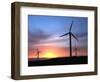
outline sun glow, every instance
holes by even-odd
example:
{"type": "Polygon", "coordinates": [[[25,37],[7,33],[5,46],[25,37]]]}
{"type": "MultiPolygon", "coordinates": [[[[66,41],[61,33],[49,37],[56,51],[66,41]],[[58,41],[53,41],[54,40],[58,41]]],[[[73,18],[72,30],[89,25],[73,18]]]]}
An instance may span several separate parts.
{"type": "Polygon", "coordinates": [[[56,58],[57,56],[55,53],[51,52],[45,52],[43,56],[41,57],[48,58],[56,58]]]}
{"type": "Polygon", "coordinates": [[[69,53],[67,48],[58,47],[46,46],[42,46],[38,48],[40,52],[38,55],[36,51],[30,51],[28,56],[31,60],[31,58],[35,58],[39,57],[40,59],[43,58],[47,58],[48,59],[53,58],[64,57],[68,57],[69,55],[68,56],[69,53]]]}

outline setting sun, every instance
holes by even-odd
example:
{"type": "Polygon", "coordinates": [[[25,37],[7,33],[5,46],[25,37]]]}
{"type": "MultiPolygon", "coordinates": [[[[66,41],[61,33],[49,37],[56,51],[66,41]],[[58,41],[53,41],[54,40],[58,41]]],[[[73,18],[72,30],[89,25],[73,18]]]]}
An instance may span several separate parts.
{"type": "Polygon", "coordinates": [[[46,59],[53,58],[64,57],[68,57],[69,56],[68,53],[69,53],[67,48],[63,48],[59,47],[60,48],[56,47],[46,46],[41,46],[40,48],[39,46],[39,51],[41,52],[37,53],[37,51],[33,51],[29,52],[29,56],[28,56],[30,59],[34,58],[38,58],[39,56],[40,60],[42,58],[46,58],[44,59],[48,58],[46,59]]]}
{"type": "Polygon", "coordinates": [[[44,53],[45,54],[41,57],[48,58],[54,58],[58,56],[56,55],[52,52],[48,52],[44,53]]]}

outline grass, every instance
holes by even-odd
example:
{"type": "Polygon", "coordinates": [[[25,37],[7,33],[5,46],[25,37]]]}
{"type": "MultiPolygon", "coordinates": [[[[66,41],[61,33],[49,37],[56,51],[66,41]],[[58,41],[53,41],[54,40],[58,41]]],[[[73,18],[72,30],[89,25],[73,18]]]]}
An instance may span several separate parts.
{"type": "Polygon", "coordinates": [[[28,66],[43,66],[56,65],[68,65],[81,64],[87,64],[88,62],[88,57],[86,56],[75,56],[77,57],[73,56],[75,57],[66,57],[58,58],[54,58],[46,60],[37,60],[33,61],[35,60],[31,61],[33,60],[29,61],[28,62],[28,66]]]}

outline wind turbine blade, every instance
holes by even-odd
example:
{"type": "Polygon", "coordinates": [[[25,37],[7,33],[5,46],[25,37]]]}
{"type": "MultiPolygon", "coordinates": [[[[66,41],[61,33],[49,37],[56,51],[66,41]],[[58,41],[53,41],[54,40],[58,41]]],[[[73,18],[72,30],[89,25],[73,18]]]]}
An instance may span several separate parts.
{"type": "Polygon", "coordinates": [[[73,23],[73,20],[70,26],[69,32],[71,32],[72,27],[73,23]]]}
{"type": "Polygon", "coordinates": [[[77,37],[73,34],[71,33],[72,36],[78,41],[79,41],[77,37]]]}
{"type": "Polygon", "coordinates": [[[60,36],[61,37],[68,35],[70,33],[66,33],[60,36]]]}

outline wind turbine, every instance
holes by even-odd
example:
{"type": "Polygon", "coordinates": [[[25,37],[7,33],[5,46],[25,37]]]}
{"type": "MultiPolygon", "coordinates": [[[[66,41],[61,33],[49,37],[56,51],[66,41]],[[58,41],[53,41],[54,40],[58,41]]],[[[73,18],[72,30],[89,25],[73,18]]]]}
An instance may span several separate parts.
{"type": "Polygon", "coordinates": [[[72,37],[76,39],[78,41],[77,37],[71,32],[73,23],[73,20],[70,26],[69,31],[69,32],[64,34],[59,37],[61,37],[69,35],[69,42],[70,52],[70,56],[72,56],[72,37]]]}
{"type": "Polygon", "coordinates": [[[36,49],[37,59],[39,59],[40,52],[38,48],[36,49]]]}
{"type": "Polygon", "coordinates": [[[77,47],[75,42],[75,56],[77,56],[77,47]]]}

